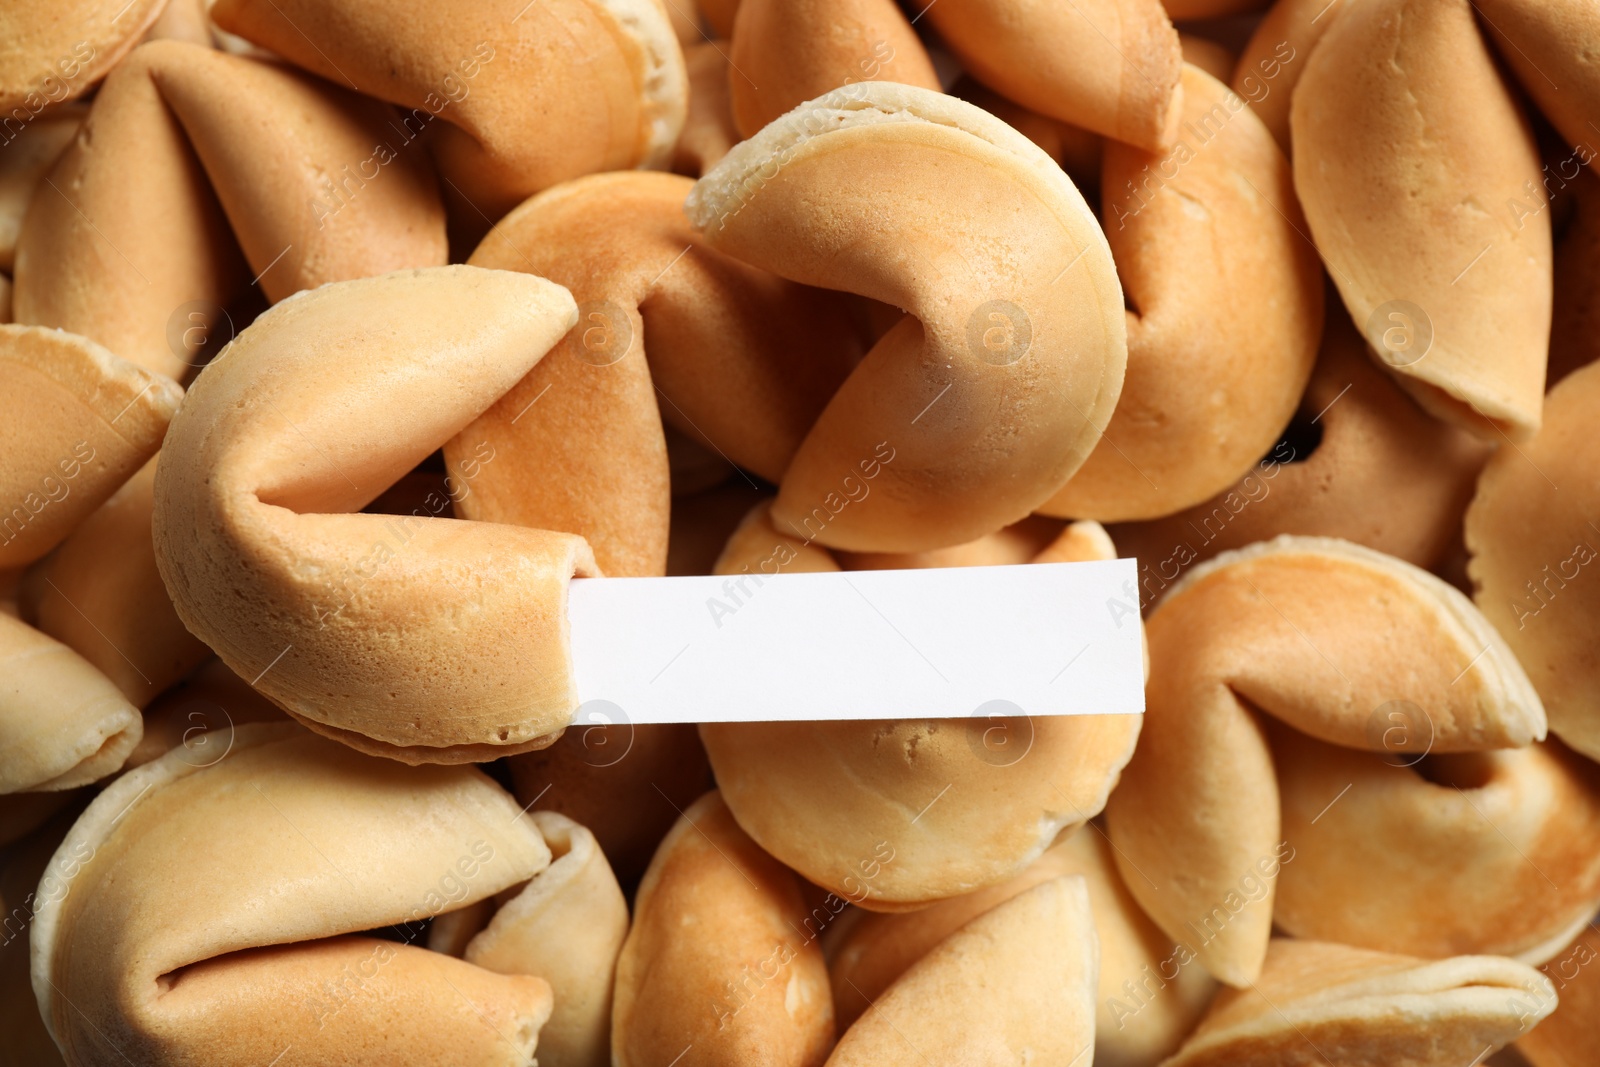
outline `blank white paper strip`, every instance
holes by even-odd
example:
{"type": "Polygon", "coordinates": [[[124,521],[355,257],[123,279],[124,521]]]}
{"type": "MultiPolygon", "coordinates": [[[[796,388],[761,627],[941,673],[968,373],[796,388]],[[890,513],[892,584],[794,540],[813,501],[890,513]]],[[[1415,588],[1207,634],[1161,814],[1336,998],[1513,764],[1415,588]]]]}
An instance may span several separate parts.
{"type": "Polygon", "coordinates": [[[606,701],[615,709],[580,711],[579,721],[681,722],[944,717],[1014,713],[1045,715],[1143,712],[1142,654],[1134,560],[914,570],[697,577],[576,579],[571,582],[569,611],[578,693],[582,703],[606,701]],[[996,700],[1016,705],[997,712],[996,700]]]}

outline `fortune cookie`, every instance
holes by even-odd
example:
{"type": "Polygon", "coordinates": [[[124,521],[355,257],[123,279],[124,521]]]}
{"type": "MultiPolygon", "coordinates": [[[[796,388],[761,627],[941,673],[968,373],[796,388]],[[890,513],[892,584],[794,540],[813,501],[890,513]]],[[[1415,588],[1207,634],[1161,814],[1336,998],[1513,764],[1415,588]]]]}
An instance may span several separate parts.
{"type": "MultiPolygon", "coordinates": [[[[1481,25],[1497,47],[1497,54],[1515,74],[1520,85],[1562,137],[1564,153],[1585,148],[1588,163],[1595,155],[1596,131],[1591,123],[1596,106],[1600,106],[1600,75],[1592,61],[1593,50],[1600,45],[1600,11],[1583,0],[1473,0],[1481,25]]],[[[1537,193],[1527,197],[1529,190],[1517,189],[1513,195],[1524,196],[1536,205],[1543,199],[1537,193]]]]}
{"type": "Polygon", "coordinates": [[[149,1064],[309,1064],[339,1062],[527,1064],[552,1006],[550,987],[542,978],[498,973],[417,946],[408,925],[533,880],[524,892],[534,894],[551,855],[536,826],[503,791],[475,768],[415,767],[366,757],[288,724],[239,728],[227,759],[197,768],[184,747],[127,774],[96,798],[55,853],[78,861],[59,892],[37,909],[33,930],[33,985],[46,1025],[73,1067],[121,1064],[129,1054],[149,1064]],[[402,943],[361,933],[389,927],[402,943]]]}
{"type": "Polygon", "coordinates": [[[194,383],[167,437],[155,484],[154,540],[158,564],[181,620],[238,674],[307,726],[367,751],[413,762],[475,762],[548,745],[577,705],[567,643],[566,583],[573,574],[596,574],[591,552],[580,536],[508,525],[430,517],[353,514],[462,429],[527,373],[577,319],[567,290],[531,275],[453,265],[327,285],[279,303],[256,320],[194,383]]]}
{"type": "Polygon", "coordinates": [[[1190,1039],[1163,1067],[1313,1067],[1330,1063],[1450,1067],[1472,1063],[1510,1042],[1553,1009],[1556,997],[1548,979],[1523,964],[1491,956],[1463,956],[1435,961],[1326,943],[1275,938],[1271,944],[1260,979],[1248,990],[1224,990],[1190,1039]]]}
{"type": "Polygon", "coordinates": [[[1141,593],[1153,600],[1190,565],[1224,551],[1283,534],[1334,537],[1358,543],[1424,568],[1435,567],[1458,540],[1461,519],[1491,447],[1475,437],[1428,415],[1368,358],[1367,347],[1340,306],[1330,308],[1319,360],[1287,434],[1242,479],[1207,501],[1163,519],[1117,525],[1109,531],[1124,555],[1139,559],[1141,593]]]}
{"type": "Polygon", "coordinates": [[[226,306],[253,281],[273,301],[328,282],[445,262],[444,213],[428,161],[403,147],[385,105],[282,66],[171,40],[143,45],[118,66],[97,96],[80,135],[56,163],[47,180],[56,190],[33,197],[17,247],[16,320],[80,332],[147,368],[175,377],[199,363],[204,339],[228,328],[226,306]]]}
{"type": "MultiPolygon", "coordinates": [[[[1518,1040],[1515,1047],[1534,1067],[1582,1067],[1600,1044],[1600,967],[1592,966],[1600,957],[1600,933],[1592,925],[1585,928],[1573,942],[1541,969],[1554,986],[1557,1001],[1554,1012],[1545,1015],[1530,1032],[1518,1040]]],[[[1529,1004],[1529,1023],[1537,1020],[1537,1005],[1529,1004]]]]}
{"type": "Polygon", "coordinates": [[[628,905],[593,834],[567,817],[548,811],[531,815],[552,854],[551,863],[497,912],[489,899],[435,920],[428,947],[438,950],[442,933],[471,935],[459,955],[468,962],[501,974],[537,974],[551,984],[555,1007],[539,1035],[538,1062],[545,1067],[608,1067],[612,992],[616,961],[628,928],[628,905]],[[446,920],[467,914],[489,921],[470,930],[446,920]]]}
{"type": "Polygon", "coordinates": [[[917,551],[965,542],[1022,518],[1043,503],[1082,464],[1117,401],[1126,359],[1125,315],[1110,250],[1088,207],[1058,166],[1032,142],[973,105],[920,88],[863,81],[801,105],[738,146],[693,188],[686,210],[710,247],[805,284],[850,291],[907,310],[836,392],[784,473],[772,516],[779,526],[828,546],[861,551],[917,551]]]}
{"type": "Polygon", "coordinates": [[[129,701],[142,708],[212,655],[210,649],[186,629],[177,615],[157,567],[152,540],[152,521],[156,459],[152,459],[90,516],[56,550],[28,574],[24,613],[41,631],[74,649],[116,684],[129,701]]]}
{"type": "Polygon", "coordinates": [[[142,721],[137,708],[128,702],[112,682],[71,649],[10,616],[0,614],[0,794],[71,789],[98,780],[119,770],[142,736],[142,721]]]}
{"type": "Polygon", "coordinates": [[[1335,20],[1344,0],[1277,0],[1261,19],[1240,55],[1230,82],[1235,92],[1246,99],[1287,155],[1290,151],[1290,107],[1294,91],[1306,67],[1306,61],[1322,35],[1335,20]]]}
{"type": "Polygon", "coordinates": [[[729,86],[733,115],[740,135],[749,137],[799,104],[850,84],[866,81],[895,82],[939,92],[941,85],[926,51],[894,0],[741,0],[735,19],[729,57],[729,86]]]}
{"type": "Polygon", "coordinates": [[[1275,716],[1297,729],[1336,745],[1377,750],[1464,752],[1525,745],[1545,735],[1544,712],[1523,671],[1494,630],[1461,593],[1425,571],[1362,547],[1333,539],[1284,537],[1218,556],[1175,585],[1148,618],[1147,633],[1151,668],[1141,741],[1107,807],[1109,829],[1126,884],[1145,910],[1172,938],[1193,944],[1202,965],[1224,983],[1242,987],[1257,979],[1270,935],[1273,901],[1271,880],[1260,893],[1250,890],[1281,848],[1278,780],[1258,712],[1275,716]],[[1425,711],[1429,728],[1396,735],[1388,715],[1414,706],[1425,711]]]}
{"type": "Polygon", "coordinates": [[[1179,38],[1159,0],[1084,0],[1067,6],[1044,0],[942,0],[927,7],[924,14],[962,65],[982,83],[1028,108],[1149,151],[1159,151],[1172,145],[1186,89],[1180,86],[1181,50],[1179,38]]]}
{"type": "MultiPolygon", "coordinates": [[[[1030,717],[985,705],[966,719],[702,723],[699,730],[724,799],[743,829],[767,851],[822,888],[869,910],[903,911],[1005,881],[1033,862],[1061,832],[1100,813],[1139,735],[1141,716],[1112,714],[1030,717]]],[[[753,563],[763,570],[825,569],[806,555],[821,549],[772,538],[759,508],[734,536],[718,567],[719,573],[738,573],[753,563]]],[[[1062,664],[1073,658],[1073,650],[1063,650],[1062,664]]],[[[1107,542],[1092,549],[1114,553],[1107,542]]]]}
{"type": "Polygon", "coordinates": [[[694,183],[675,174],[625,173],[588,176],[547,190],[517,208],[491,231],[469,261],[476,266],[533,273],[568,287],[579,305],[579,325],[527,376],[445,447],[446,460],[453,467],[472,457],[507,456],[484,466],[457,511],[464,518],[521,524],[581,534],[590,542],[601,570],[612,576],[661,575],[665,565],[670,493],[661,419],[759,475],[776,481],[859,353],[859,342],[833,297],[775,277],[715,250],[684,219],[682,204],[694,183]],[[518,462],[516,456],[540,457],[532,465],[518,462]]]}
{"type": "Polygon", "coordinates": [[[1094,1060],[1096,984],[1100,958],[1088,891],[1082,877],[1060,877],[1030,887],[962,926],[907,969],[844,1034],[827,1062],[830,1067],[866,1067],[890,1063],[957,1063],[978,1065],[1090,1063],[1094,1060]]]}
{"type": "Polygon", "coordinates": [[[1315,251],[1304,238],[1287,159],[1246,103],[1220,82],[1193,66],[1184,66],[1183,120],[1176,145],[1164,157],[1113,142],[1106,145],[1101,189],[1107,235],[1128,295],[1128,370],[1120,401],[1092,455],[1042,509],[1048,514],[1110,521],[1161,517],[1197,503],[1232,484],[1268,451],[1289,422],[1312,371],[1323,326],[1323,280],[1315,251]]]}
{"type": "MultiPolygon", "coordinates": [[[[1283,837],[1296,856],[1279,874],[1273,919],[1292,936],[1436,958],[1465,954],[1505,955],[1538,965],[1557,953],[1600,907],[1600,769],[1554,741],[1506,751],[1381,755],[1328,745],[1283,728],[1271,732],[1283,817],[1283,837]]],[[[1428,728],[1396,718],[1394,728],[1428,728]]]]}
{"type": "MultiPolygon", "coordinates": [[[[27,207],[36,191],[42,189],[55,196],[43,179],[75,135],[87,113],[87,108],[81,104],[53,109],[14,131],[0,119],[0,181],[0,271],[11,272],[14,268],[16,246],[27,207]]],[[[0,321],[9,321],[9,317],[0,315],[0,321]]]]}
{"type": "Polygon", "coordinates": [[[1600,621],[1600,588],[1588,571],[1600,555],[1600,453],[1593,436],[1593,414],[1600,399],[1600,365],[1591,365],[1571,373],[1548,394],[1546,424],[1530,443],[1498,452],[1485,467],[1464,525],[1476,603],[1519,657],[1545,705],[1552,730],[1569,745],[1593,759],[1600,759],[1600,676],[1593,653],[1593,639],[1600,621]]]}
{"type": "Polygon", "coordinates": [[[741,832],[718,793],[712,791],[687,808],[663,841],[642,881],[635,902],[634,919],[618,963],[613,1010],[612,1063],[617,1067],[652,1067],[677,1061],[679,1067],[716,1067],[758,1063],[781,1067],[820,1067],[833,1043],[834,1022],[826,968],[816,940],[799,932],[805,911],[797,878],[741,832]]]}
{"type": "Polygon", "coordinates": [[[1081,875],[1085,882],[1099,948],[1098,988],[1095,994],[1094,1062],[1104,1067],[1152,1065],[1175,1050],[1200,1018],[1216,984],[1194,961],[1193,950],[1166,937],[1141,911],[1122,882],[1103,831],[1091,824],[1059,841],[1019,875],[1003,883],[916,911],[893,914],[858,913],[857,921],[836,927],[840,934],[825,939],[837,1016],[842,1026],[849,1026],[905,971],[963,925],[1038,885],[1064,876],[1081,875]]]}
{"type": "Polygon", "coordinates": [[[0,324],[0,453],[7,460],[0,474],[0,568],[20,567],[42,557],[106,500],[157,451],[182,394],[175,382],[119,358],[87,338],[59,330],[0,324]]]}
{"type": "Polygon", "coordinates": [[[636,884],[661,841],[683,810],[711,787],[709,764],[693,724],[600,723],[601,709],[580,709],[577,721],[550,747],[510,757],[507,762],[514,794],[540,817],[546,812],[573,819],[591,831],[619,880],[630,888],[636,884]]]}
{"type": "Polygon", "coordinates": [[[14,127],[36,119],[49,108],[75,98],[90,90],[136,45],[162,12],[165,0],[58,0],[49,4],[7,4],[0,12],[0,39],[7,43],[0,55],[0,108],[5,114],[7,140],[14,127]]]}
{"type": "Polygon", "coordinates": [[[1291,119],[1295,186],[1316,244],[1349,311],[1380,358],[1430,413],[1492,440],[1529,438],[1539,425],[1551,312],[1551,235],[1549,215],[1523,216],[1508,205],[1543,180],[1533,132],[1479,32],[1470,0],[1368,0],[1340,8],[1308,59],[1294,92],[1291,119]]]}
{"type": "Polygon", "coordinates": [[[211,13],[218,25],[334,82],[399,106],[411,138],[430,130],[442,179],[473,219],[490,225],[527,196],[561,181],[588,173],[665,165],[684,122],[687,94],[683,55],[664,5],[655,0],[554,0],[511,10],[484,0],[443,7],[420,0],[218,0],[211,13]]]}

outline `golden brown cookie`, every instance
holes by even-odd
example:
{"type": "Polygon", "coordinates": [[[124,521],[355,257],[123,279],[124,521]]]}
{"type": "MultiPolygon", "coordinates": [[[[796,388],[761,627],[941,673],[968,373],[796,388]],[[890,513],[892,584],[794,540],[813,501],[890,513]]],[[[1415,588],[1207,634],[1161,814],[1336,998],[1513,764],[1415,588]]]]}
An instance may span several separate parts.
{"type": "Polygon", "coordinates": [[[87,338],[66,331],[15,325],[0,325],[0,403],[5,417],[0,418],[0,454],[5,457],[0,486],[0,567],[17,568],[43,557],[101,505],[157,451],[183,393],[176,383],[119,357],[87,338]]]}
{"type": "Polygon", "coordinates": [[[679,1067],[724,1067],[759,1062],[777,1067],[820,1067],[833,1043],[834,1023],[827,974],[819,945],[799,931],[805,910],[796,876],[761,850],[737,825],[718,793],[711,791],[684,812],[657,851],[636,897],[633,923],[619,959],[613,1011],[612,1062],[618,1067],[652,1067],[678,1060],[679,1067]]]}
{"type": "Polygon", "coordinates": [[[90,805],[55,855],[73,860],[57,895],[37,910],[32,931],[34,991],[47,1027],[75,1065],[123,1064],[126,1048],[150,1062],[265,1063],[277,1057],[282,1067],[375,1058],[416,1065],[460,1059],[486,1064],[526,1064],[552,1006],[550,986],[540,977],[501,974],[422,948],[408,925],[532,881],[524,893],[535,894],[552,856],[535,823],[479,770],[462,767],[406,768],[391,761],[371,759],[288,724],[241,727],[226,760],[196,768],[182,748],[119,779],[90,805]],[[359,932],[389,930],[394,941],[359,932]]]}
{"type": "MultiPolygon", "coordinates": [[[[1554,741],[1511,750],[1461,753],[1370,753],[1322,743],[1285,728],[1270,733],[1281,798],[1284,838],[1296,856],[1279,875],[1273,920],[1289,935],[1433,958],[1465,954],[1505,955],[1538,965],[1557,953],[1600,907],[1600,769],[1554,741]]],[[[1389,728],[1429,731],[1429,716],[1398,713],[1389,728]]]]}
{"type": "Polygon", "coordinates": [[[1100,954],[1087,889],[1082,877],[1058,877],[1031,887],[978,916],[944,939],[900,976],[844,1034],[827,1062],[832,1067],[860,1067],[887,1063],[936,1062],[986,1065],[1091,1062],[1095,1038],[1094,1001],[1100,954]]]}
{"type": "Polygon", "coordinates": [[[1384,362],[1429,412],[1493,441],[1527,439],[1539,426],[1551,308],[1551,244],[1549,214],[1524,219],[1506,208],[1507,199],[1542,181],[1541,164],[1527,119],[1496,67],[1468,0],[1380,0],[1343,9],[1312,52],[1294,92],[1291,118],[1295,183],[1311,232],[1352,317],[1384,362]]]}
{"type": "Polygon", "coordinates": [[[7,115],[6,141],[17,126],[32,121],[52,107],[87,93],[139,42],[164,9],[164,0],[66,0],[48,5],[8,5],[0,15],[0,39],[8,42],[0,59],[0,110],[7,115]]]}
{"type": "Polygon", "coordinates": [[[1233,485],[1206,501],[1164,519],[1115,525],[1110,531],[1124,555],[1139,558],[1141,596],[1149,606],[1192,565],[1224,551],[1283,534],[1335,537],[1358,543],[1424,568],[1436,567],[1459,538],[1461,520],[1491,446],[1427,414],[1369,358],[1368,348],[1338,304],[1330,308],[1318,362],[1288,433],[1233,485]]]}
{"type": "Polygon", "coordinates": [[[1270,449],[1292,416],[1314,365],[1323,324],[1323,279],[1315,251],[1305,239],[1287,160],[1245,102],[1217,80],[1192,66],[1185,66],[1183,120],[1176,147],[1161,157],[1123,145],[1107,144],[1103,168],[1103,219],[1128,298],[1128,371],[1119,403],[1088,461],[1041,509],[1050,515],[1111,521],[1162,517],[1195,504],[1232,484],[1270,449]]]}
{"type": "Polygon", "coordinates": [[[1196,962],[1192,948],[1167,937],[1145,916],[1122,882],[1103,831],[1093,824],[1071,832],[1020,874],[1003,883],[915,911],[895,914],[858,914],[840,923],[824,942],[828,954],[837,1016],[842,1026],[850,1025],[905,971],[958,929],[1036,885],[1064,876],[1081,875],[1085,881],[1099,947],[1100,962],[1095,1004],[1094,1061],[1112,1067],[1152,1064],[1174,1051],[1198,1020],[1217,985],[1196,962]]]}
{"type": "Polygon", "coordinates": [[[24,616],[43,632],[74,649],[116,684],[131,702],[142,709],[212,655],[210,649],[188,631],[178,617],[157,567],[152,540],[155,469],[159,457],[150,460],[25,578],[24,616]]]}
{"type": "Polygon", "coordinates": [[[500,974],[536,974],[550,983],[555,1006],[539,1034],[538,1062],[549,1067],[607,1067],[610,1063],[611,998],[617,960],[629,926],[628,906],[594,834],[565,816],[545,810],[530,815],[551,851],[551,864],[497,910],[489,899],[438,918],[430,931],[429,948],[459,956],[468,962],[500,974]],[[460,949],[443,943],[461,939],[460,949]],[[462,916],[466,922],[449,921],[462,916]]]}
{"type": "Polygon", "coordinates": [[[1140,743],[1107,807],[1109,829],[1128,888],[1164,931],[1193,945],[1203,966],[1223,982],[1240,988],[1257,979],[1271,929],[1274,889],[1266,869],[1282,861],[1278,780],[1258,714],[1266,713],[1327,742],[1372,750],[1467,752],[1524,745],[1545,735],[1544,713],[1521,668],[1492,628],[1464,596],[1427,572],[1345,541],[1285,536],[1221,556],[1193,570],[1150,615],[1147,630],[1150,664],[1145,724],[1140,743]],[[1396,737],[1386,715],[1407,702],[1426,708],[1433,729],[1396,737]]]}
{"type": "Polygon", "coordinates": [[[465,221],[484,230],[527,196],[569,178],[604,171],[666,164],[684,121],[688,89],[682,52],[664,5],[657,0],[555,0],[512,9],[482,0],[444,7],[416,0],[397,4],[383,0],[220,0],[211,11],[217,24],[334,83],[398,105],[411,138],[428,134],[448,194],[465,221]]]}
{"type": "Polygon", "coordinates": [[[141,366],[178,378],[203,361],[202,347],[214,332],[231,337],[227,307],[254,281],[270,301],[329,282],[445,262],[444,215],[428,160],[405,148],[392,127],[394,111],[374,101],[279,65],[174,41],[143,45],[119,65],[95,99],[81,133],[47,175],[54,188],[32,199],[17,247],[16,319],[81,332],[141,366]]]}
{"type": "Polygon", "coordinates": [[[719,253],[685,221],[682,204],[694,183],[676,175],[625,172],[581,178],[545,191],[520,206],[489,234],[469,261],[477,266],[537,274],[569,288],[579,306],[579,324],[538,366],[444,448],[449,467],[492,455],[457,508],[461,517],[579,533],[590,541],[601,569],[614,576],[660,575],[665,567],[670,493],[662,420],[763,477],[776,480],[859,353],[859,344],[835,297],[788,282],[719,253]],[[518,456],[540,456],[536,466],[518,462],[518,456]]]}
{"type": "Polygon", "coordinates": [[[1159,0],[1085,0],[1070,7],[1039,0],[944,0],[927,6],[926,17],[965,68],[980,81],[1028,108],[1152,152],[1172,146],[1185,90],[1179,84],[1182,61],[1179,39],[1159,0]]]}
{"type": "Polygon", "coordinates": [[[939,92],[941,86],[925,48],[894,0],[744,0],[737,9],[731,42],[728,79],[733,113],[740,135],[748,137],[797,106],[835,89],[863,81],[896,82],[939,92]]]}
{"type": "Polygon", "coordinates": [[[1600,552],[1600,493],[1596,493],[1600,459],[1593,432],[1593,414],[1600,399],[1600,366],[1590,365],[1569,375],[1548,394],[1546,424],[1533,440],[1515,449],[1503,449],[1485,467],[1464,525],[1476,603],[1517,655],[1546,706],[1551,728],[1569,745],[1593,759],[1600,758],[1600,700],[1592,641],[1600,614],[1600,594],[1590,578],[1600,552]]]}
{"type": "Polygon", "coordinates": [[[1274,939],[1260,979],[1251,989],[1224,991],[1188,1042],[1163,1067],[1311,1067],[1331,1062],[1445,1067],[1472,1062],[1511,1041],[1555,1007],[1550,982],[1528,966],[1492,956],[1462,956],[1433,962],[1328,943],[1274,939]]]}
{"type": "Polygon", "coordinates": [[[1516,1042],[1515,1048],[1535,1067],[1583,1067],[1600,1041],[1600,967],[1593,966],[1600,958],[1600,934],[1592,925],[1585,928],[1573,942],[1540,969],[1553,984],[1557,1001],[1555,1009],[1516,1042]]]}
{"type": "Polygon", "coordinates": [[[112,682],[71,649],[8,615],[0,615],[0,776],[0,794],[71,789],[103,778],[119,770],[142,736],[142,723],[138,709],[127,701],[112,682]]]}
{"type": "Polygon", "coordinates": [[[576,701],[567,642],[566,585],[572,575],[597,573],[587,542],[573,534],[423,515],[354,514],[484,411],[524,375],[574,324],[577,310],[567,290],[531,275],[454,265],[328,285],[280,303],[261,316],[193,385],[168,436],[155,484],[154,538],[158,563],[181,620],[240,676],[312,728],[370,752],[414,762],[473,762],[548,745],[570,719],[576,701]]]}
{"type": "Polygon", "coordinates": [[[1042,504],[1083,462],[1117,399],[1125,362],[1125,316],[1108,245],[1082,198],[1054,162],[1025,137],[971,104],[914,87],[864,81],[804,104],[737,147],[694,187],[687,211],[711,247],[802,283],[854,292],[910,312],[882,337],[832,398],[785,472],[772,515],[825,545],[859,551],[916,551],[962,543],[1019,520],[1042,504]]]}

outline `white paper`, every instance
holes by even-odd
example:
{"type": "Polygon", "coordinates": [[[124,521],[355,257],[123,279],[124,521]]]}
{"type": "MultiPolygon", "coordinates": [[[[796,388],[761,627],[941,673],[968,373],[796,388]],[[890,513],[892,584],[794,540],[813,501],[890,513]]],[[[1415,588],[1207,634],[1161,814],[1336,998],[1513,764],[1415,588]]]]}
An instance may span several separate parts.
{"type": "Polygon", "coordinates": [[[1133,713],[1144,709],[1142,654],[1134,560],[1080,563],[767,575],[575,579],[571,584],[569,610],[580,710],[576,721],[637,723],[1133,713]]]}

